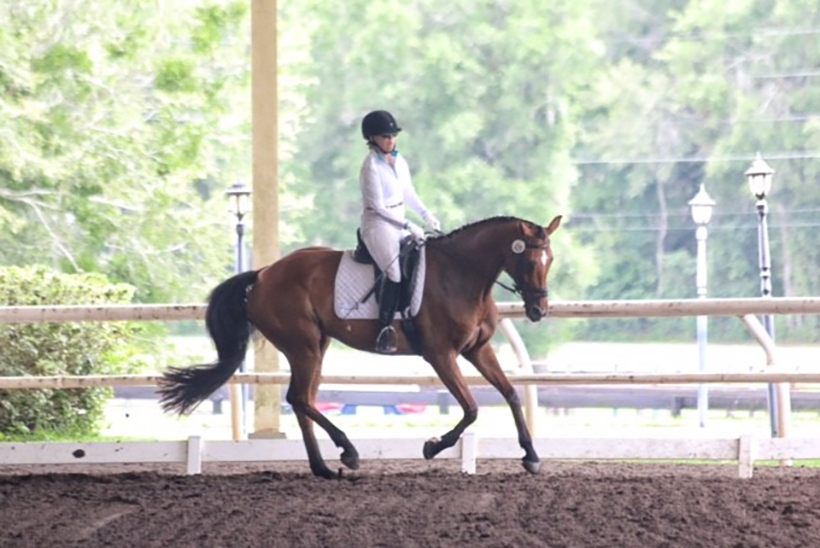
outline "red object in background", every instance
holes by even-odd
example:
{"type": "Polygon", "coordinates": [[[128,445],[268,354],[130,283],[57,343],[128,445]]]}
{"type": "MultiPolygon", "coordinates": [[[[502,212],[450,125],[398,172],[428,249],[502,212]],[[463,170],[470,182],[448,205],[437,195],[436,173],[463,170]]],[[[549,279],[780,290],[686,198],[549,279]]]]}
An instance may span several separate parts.
{"type": "Polygon", "coordinates": [[[426,408],[426,404],[416,404],[406,403],[404,404],[397,404],[396,407],[402,414],[416,414],[423,413],[426,408]]]}
{"type": "Polygon", "coordinates": [[[337,413],[341,411],[344,405],[340,403],[330,402],[317,402],[316,406],[319,411],[323,413],[331,412],[332,413],[337,413]]]}

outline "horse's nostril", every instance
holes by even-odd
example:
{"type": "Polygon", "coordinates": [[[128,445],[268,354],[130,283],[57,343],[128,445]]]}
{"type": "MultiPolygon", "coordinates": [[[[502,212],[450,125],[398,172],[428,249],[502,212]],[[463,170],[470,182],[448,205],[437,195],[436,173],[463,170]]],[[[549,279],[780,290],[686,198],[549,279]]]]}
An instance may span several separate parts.
{"type": "Polygon", "coordinates": [[[540,319],[546,316],[547,309],[541,306],[534,305],[529,308],[530,317],[540,319]]]}

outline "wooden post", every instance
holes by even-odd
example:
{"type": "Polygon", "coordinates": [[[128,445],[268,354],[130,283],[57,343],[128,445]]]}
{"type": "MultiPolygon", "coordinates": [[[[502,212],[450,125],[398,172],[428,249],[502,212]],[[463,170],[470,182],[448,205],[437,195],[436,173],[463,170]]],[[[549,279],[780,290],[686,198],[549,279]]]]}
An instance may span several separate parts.
{"type": "MultiPolygon", "coordinates": [[[[252,138],[253,176],[253,268],[259,269],[279,258],[278,157],[277,27],[277,0],[251,0],[252,138]]],[[[256,386],[255,396],[254,431],[251,437],[280,437],[280,422],[281,390],[279,385],[256,386]]],[[[254,371],[271,373],[279,371],[278,352],[266,341],[255,348],[254,371]]]]}
{"type": "Polygon", "coordinates": [[[232,435],[233,441],[239,441],[243,439],[242,425],[241,423],[243,416],[242,417],[241,385],[237,384],[231,384],[229,387],[229,394],[231,421],[232,435]]]}

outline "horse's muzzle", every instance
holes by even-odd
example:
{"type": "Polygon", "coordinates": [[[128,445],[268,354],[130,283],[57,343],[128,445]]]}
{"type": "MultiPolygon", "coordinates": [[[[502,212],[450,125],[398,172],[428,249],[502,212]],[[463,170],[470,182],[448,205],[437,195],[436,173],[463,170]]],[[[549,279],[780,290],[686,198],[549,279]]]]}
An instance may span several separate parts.
{"type": "Polygon", "coordinates": [[[535,303],[533,304],[525,304],[525,312],[528,319],[533,322],[538,322],[546,316],[548,312],[548,308],[540,305],[540,304],[535,303]]]}

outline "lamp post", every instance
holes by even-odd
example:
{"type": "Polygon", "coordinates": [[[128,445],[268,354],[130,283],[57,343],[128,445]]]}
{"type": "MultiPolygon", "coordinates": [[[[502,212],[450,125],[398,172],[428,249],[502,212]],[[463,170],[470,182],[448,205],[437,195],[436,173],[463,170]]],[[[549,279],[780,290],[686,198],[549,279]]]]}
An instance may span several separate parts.
{"type": "MultiPolygon", "coordinates": [[[[706,246],[708,234],[707,226],[711,219],[715,201],[708,195],[703,184],[701,184],[699,191],[688,203],[691,209],[692,217],[697,226],[696,234],[697,242],[697,259],[696,276],[697,294],[698,298],[706,298],[707,292],[707,263],[706,246]]],[[[708,316],[698,316],[696,320],[699,366],[699,372],[706,372],[706,349],[708,329],[708,316]]],[[[701,428],[705,427],[708,408],[708,390],[707,385],[701,383],[698,387],[697,403],[699,424],[701,428]]]]}
{"type": "MultiPolygon", "coordinates": [[[[245,270],[245,257],[244,248],[245,224],[244,219],[250,208],[250,201],[251,189],[242,182],[238,181],[225,192],[229,202],[229,208],[236,218],[235,274],[239,274],[245,270]]],[[[247,407],[249,399],[248,394],[249,387],[243,383],[241,387],[241,413],[242,419],[240,424],[235,423],[234,429],[241,428],[240,432],[234,431],[234,438],[246,437],[248,430],[246,422],[248,416],[247,407]]],[[[239,368],[241,372],[246,372],[246,363],[244,358],[239,368]]],[[[236,414],[236,409],[231,412],[236,414]]]]}
{"type": "MultiPolygon", "coordinates": [[[[758,213],[758,247],[761,295],[765,297],[772,297],[770,251],[767,218],[768,212],[767,195],[771,189],[772,179],[774,171],[763,159],[759,151],[751,166],[745,173],[751,191],[757,200],[756,205],[758,213]]],[[[780,437],[778,394],[775,384],[769,383],[768,388],[768,399],[771,433],[772,437],[780,437]]],[[[765,315],[764,320],[764,328],[773,342],[775,337],[774,320],[773,315],[765,315]]]]}

